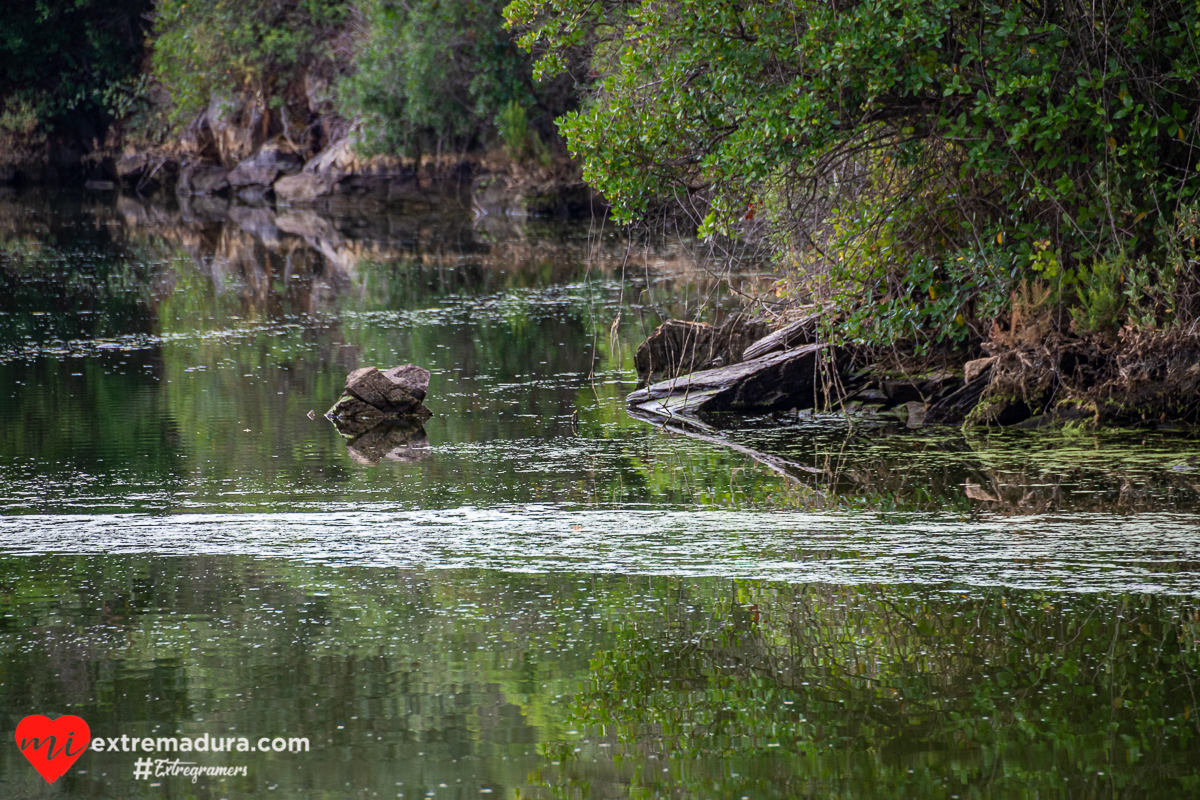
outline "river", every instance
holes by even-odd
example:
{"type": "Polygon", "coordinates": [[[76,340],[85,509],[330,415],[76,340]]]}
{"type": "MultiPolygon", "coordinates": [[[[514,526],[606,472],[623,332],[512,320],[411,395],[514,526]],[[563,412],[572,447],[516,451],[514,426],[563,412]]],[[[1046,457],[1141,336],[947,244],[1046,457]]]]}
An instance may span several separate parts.
{"type": "Polygon", "coordinates": [[[772,283],[766,270],[731,267],[692,242],[664,236],[630,240],[609,225],[347,206],[329,211],[165,204],[94,194],[9,192],[0,199],[0,729],[11,732],[30,714],[81,716],[96,738],[306,738],[308,751],[154,752],[153,758],[246,769],[230,776],[136,775],[145,751],[90,749],[50,787],[11,739],[0,755],[0,798],[756,798],[1183,797],[1200,792],[1200,447],[1193,432],[1162,426],[1136,430],[1003,431],[907,428],[900,420],[823,414],[729,419],[716,431],[667,429],[630,416],[622,399],[637,386],[632,350],[665,317],[720,316],[772,283]],[[344,438],[324,416],[351,369],[413,362],[432,371],[424,429],[373,440],[344,438]]]}

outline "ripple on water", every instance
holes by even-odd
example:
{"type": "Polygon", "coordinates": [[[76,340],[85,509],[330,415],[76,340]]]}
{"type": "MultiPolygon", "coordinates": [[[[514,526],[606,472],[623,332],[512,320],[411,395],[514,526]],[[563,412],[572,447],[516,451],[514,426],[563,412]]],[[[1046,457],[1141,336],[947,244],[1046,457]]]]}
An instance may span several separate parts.
{"type": "Polygon", "coordinates": [[[582,511],[546,506],[400,511],[359,506],[312,514],[42,515],[0,517],[0,552],[16,555],[44,553],[198,555],[244,555],[346,565],[440,569],[481,568],[517,572],[581,572],[761,579],[802,583],[873,584],[949,584],[1079,592],[1116,591],[1200,595],[1200,517],[1166,512],[1126,516],[1107,514],[1042,515],[961,520],[940,515],[819,514],[730,511],[669,511],[645,509],[582,511]]]}

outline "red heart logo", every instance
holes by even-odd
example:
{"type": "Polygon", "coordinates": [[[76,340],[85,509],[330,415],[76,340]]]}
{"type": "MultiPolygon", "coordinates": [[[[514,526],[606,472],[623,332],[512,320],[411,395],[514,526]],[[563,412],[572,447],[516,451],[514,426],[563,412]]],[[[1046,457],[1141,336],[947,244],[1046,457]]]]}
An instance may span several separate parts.
{"type": "Polygon", "coordinates": [[[87,748],[91,739],[89,726],[81,717],[70,715],[64,715],[53,721],[42,715],[29,715],[20,722],[16,730],[16,741],[21,752],[49,783],[53,783],[67,771],[87,748]]]}

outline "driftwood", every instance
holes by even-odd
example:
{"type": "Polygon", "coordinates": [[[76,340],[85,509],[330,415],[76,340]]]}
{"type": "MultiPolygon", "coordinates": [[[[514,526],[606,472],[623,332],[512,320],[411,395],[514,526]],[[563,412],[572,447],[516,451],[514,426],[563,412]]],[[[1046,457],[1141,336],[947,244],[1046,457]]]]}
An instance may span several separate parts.
{"type": "Polygon", "coordinates": [[[634,357],[634,363],[640,379],[644,381],[659,380],[706,369],[734,364],[743,360],[742,353],[750,342],[763,333],[766,322],[736,318],[719,326],[683,320],[669,320],[660,325],[638,348],[634,357]]]}
{"type": "Polygon", "coordinates": [[[806,409],[822,404],[824,392],[823,378],[831,376],[836,364],[836,352],[824,344],[811,344],[799,348],[769,355],[730,366],[707,370],[654,384],[628,395],[629,405],[648,413],[670,416],[717,412],[761,413],[775,410],[806,409]]]}
{"type": "Polygon", "coordinates": [[[742,354],[742,360],[752,360],[774,352],[815,342],[818,323],[823,312],[817,311],[799,319],[784,327],[756,341],[746,348],[742,354]]]}

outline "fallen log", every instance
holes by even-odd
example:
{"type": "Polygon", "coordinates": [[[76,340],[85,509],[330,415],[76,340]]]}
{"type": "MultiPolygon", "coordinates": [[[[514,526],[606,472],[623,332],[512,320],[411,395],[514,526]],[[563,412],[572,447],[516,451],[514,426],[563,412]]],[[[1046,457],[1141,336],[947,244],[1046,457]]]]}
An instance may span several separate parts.
{"type": "Polygon", "coordinates": [[[810,344],[816,341],[817,325],[824,311],[817,311],[799,319],[780,329],[750,344],[742,354],[742,360],[749,361],[777,351],[810,344]]]}
{"type": "Polygon", "coordinates": [[[719,412],[757,413],[777,410],[808,409],[824,404],[826,384],[835,377],[837,352],[826,344],[811,344],[736,364],[698,372],[654,384],[630,394],[627,399],[628,404],[647,413],[669,416],[719,412]]]}

